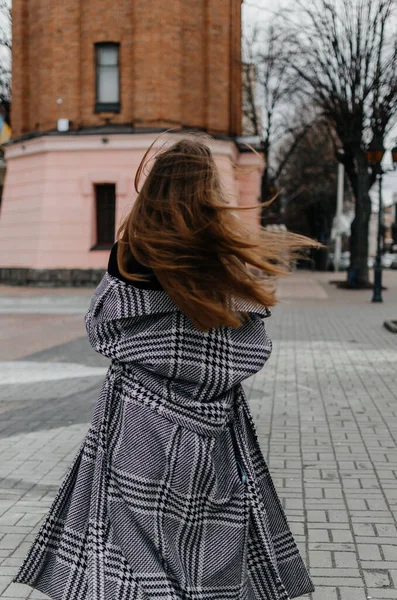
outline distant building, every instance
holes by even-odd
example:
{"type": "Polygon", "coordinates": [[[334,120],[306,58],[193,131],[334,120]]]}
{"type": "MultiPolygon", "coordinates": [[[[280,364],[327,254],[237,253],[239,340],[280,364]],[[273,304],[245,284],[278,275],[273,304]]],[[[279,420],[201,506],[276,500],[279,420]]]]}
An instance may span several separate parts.
{"type": "Polygon", "coordinates": [[[243,63],[242,68],[242,133],[249,136],[256,135],[262,135],[262,117],[261,112],[257,104],[257,81],[256,68],[255,64],[249,63],[243,63]]]}
{"type": "Polygon", "coordinates": [[[9,102],[3,102],[0,106],[0,146],[8,142],[11,138],[12,132],[10,124],[9,115],[10,107],[9,102]]]}
{"type": "Polygon", "coordinates": [[[383,217],[384,223],[384,250],[391,250],[393,243],[393,227],[395,223],[395,205],[391,205],[384,208],[384,213],[383,217]]]}
{"type": "MultiPolygon", "coordinates": [[[[184,0],[149,3],[145,0],[126,0],[119,2],[108,0],[13,0],[13,142],[5,148],[8,169],[0,218],[0,277],[10,279],[48,277],[47,271],[65,269],[65,278],[75,277],[74,270],[103,269],[119,223],[134,200],[133,181],[136,169],[144,152],[161,131],[174,127],[176,132],[168,135],[173,141],[186,130],[200,130],[214,135],[213,150],[229,192],[242,203],[256,203],[261,175],[257,157],[240,145],[241,126],[241,0],[184,0]],[[253,166],[242,179],[235,164],[253,166]]],[[[257,215],[246,216],[255,222],[257,215]]]]}
{"type": "MultiPolygon", "coordinates": [[[[395,221],[395,208],[393,205],[384,207],[383,214],[383,250],[388,251],[392,250],[393,244],[393,229],[395,221]]],[[[369,256],[375,256],[377,249],[378,223],[378,212],[371,214],[369,230],[369,256]]]]}
{"type": "Polygon", "coordinates": [[[4,152],[2,146],[6,143],[11,139],[11,129],[9,117],[10,115],[10,103],[4,100],[0,105],[0,211],[2,201],[5,178],[6,172],[6,163],[4,157],[4,152]]]}

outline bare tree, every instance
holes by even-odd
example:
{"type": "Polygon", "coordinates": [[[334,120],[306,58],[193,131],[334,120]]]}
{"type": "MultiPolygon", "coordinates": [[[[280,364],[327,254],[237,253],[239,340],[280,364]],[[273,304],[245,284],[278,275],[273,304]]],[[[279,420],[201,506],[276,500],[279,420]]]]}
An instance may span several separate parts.
{"type": "MultiPolygon", "coordinates": [[[[266,201],[273,194],[274,186],[291,156],[310,127],[310,123],[290,126],[290,113],[296,108],[297,95],[293,93],[293,89],[291,85],[291,75],[289,67],[290,59],[285,42],[285,37],[278,25],[278,17],[274,17],[263,30],[257,24],[248,32],[244,39],[243,66],[243,115],[245,133],[260,136],[262,140],[262,149],[265,161],[265,169],[262,181],[261,199],[266,201]],[[276,164],[274,158],[276,149],[281,142],[288,147],[281,160],[276,164]]],[[[264,210],[264,217],[270,211],[264,210]]]]}
{"type": "MultiPolygon", "coordinates": [[[[283,219],[288,228],[292,231],[315,238],[326,245],[329,241],[336,208],[337,166],[332,140],[328,133],[328,124],[321,118],[316,118],[311,122],[311,127],[299,143],[299,151],[293,153],[280,176],[279,182],[282,192],[284,209],[283,219]]],[[[326,262],[327,252],[322,250],[315,252],[313,257],[317,268],[324,270],[327,266],[326,262]]],[[[281,161],[284,153],[289,151],[289,145],[282,144],[278,152],[281,161]]],[[[297,121],[302,116],[298,112],[297,121]]]]}
{"type": "Polygon", "coordinates": [[[287,63],[283,47],[283,41],[275,22],[270,22],[263,31],[257,24],[248,32],[244,41],[244,61],[245,65],[243,82],[245,104],[244,102],[245,116],[251,125],[252,133],[263,137],[263,145],[264,155],[267,165],[269,162],[270,147],[275,137],[283,131],[282,114],[290,91],[288,75],[286,67],[287,63]]]}
{"type": "Polygon", "coordinates": [[[355,216],[351,230],[351,262],[349,279],[356,286],[368,286],[368,238],[371,203],[369,192],[377,177],[376,171],[367,163],[366,152],[367,144],[373,135],[383,142],[396,120],[397,112],[397,39],[392,29],[396,0],[294,0],[299,10],[299,23],[291,17],[285,20],[285,28],[288,32],[288,46],[295,59],[290,62],[290,71],[298,76],[297,86],[310,97],[337,133],[338,141],[335,148],[339,159],[344,163],[355,199],[355,216]]]}

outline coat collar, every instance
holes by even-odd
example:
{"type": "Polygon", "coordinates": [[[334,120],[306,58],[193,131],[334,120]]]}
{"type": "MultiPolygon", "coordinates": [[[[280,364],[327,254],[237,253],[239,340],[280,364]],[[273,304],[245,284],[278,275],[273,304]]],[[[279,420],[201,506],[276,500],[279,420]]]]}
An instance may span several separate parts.
{"type": "Polygon", "coordinates": [[[143,282],[139,281],[132,281],[125,278],[119,271],[117,260],[117,254],[118,242],[116,242],[112,248],[110,253],[107,271],[110,275],[123,282],[127,285],[132,286],[138,289],[157,290],[163,290],[162,286],[151,269],[138,262],[135,258],[131,256],[128,262],[128,271],[132,273],[148,276],[148,281],[143,282]]]}
{"type": "MultiPolygon", "coordinates": [[[[94,294],[91,310],[94,316],[101,310],[104,319],[109,320],[139,316],[146,316],[180,311],[179,307],[175,304],[164,290],[146,289],[141,289],[120,280],[107,272],[98,287],[94,294]]],[[[270,310],[259,304],[243,299],[233,297],[229,300],[233,311],[239,312],[251,313],[266,317],[270,316],[270,310]]]]}

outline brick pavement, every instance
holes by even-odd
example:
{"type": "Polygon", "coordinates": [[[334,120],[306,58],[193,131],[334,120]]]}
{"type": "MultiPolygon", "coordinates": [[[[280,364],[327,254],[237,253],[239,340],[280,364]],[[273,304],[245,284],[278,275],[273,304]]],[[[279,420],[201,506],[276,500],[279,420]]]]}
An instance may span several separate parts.
{"type": "Polygon", "coordinates": [[[0,284],[0,360],[14,360],[25,357],[27,353],[37,352],[43,349],[71,341],[83,335],[81,316],[84,312],[89,301],[90,291],[86,290],[55,289],[8,287],[0,284]]]}
{"type": "MultiPolygon", "coordinates": [[[[246,387],[265,454],[297,540],[308,563],[317,588],[312,600],[334,600],[397,599],[397,337],[381,327],[384,319],[397,317],[397,273],[387,273],[389,290],[382,305],[371,305],[369,292],[342,292],[328,285],[330,274],[297,274],[281,287],[284,304],[276,309],[267,325],[274,342],[274,352],[265,369],[247,382],[246,387]]],[[[26,551],[84,435],[107,362],[89,349],[81,321],[81,330],[76,329],[66,342],[60,324],[58,337],[53,335],[50,349],[43,344],[38,352],[29,352],[30,329],[18,338],[23,350],[16,354],[25,364],[23,382],[16,368],[0,387],[0,597],[4,600],[45,598],[24,586],[9,583],[26,551]],[[73,363],[78,365],[78,377],[73,377],[73,363]]],[[[50,322],[59,324],[65,316],[52,313],[41,322],[45,331],[50,322]]],[[[21,329],[25,318],[29,324],[42,315],[19,315],[21,329]]],[[[0,364],[0,375],[5,372],[4,363],[0,364]]]]}

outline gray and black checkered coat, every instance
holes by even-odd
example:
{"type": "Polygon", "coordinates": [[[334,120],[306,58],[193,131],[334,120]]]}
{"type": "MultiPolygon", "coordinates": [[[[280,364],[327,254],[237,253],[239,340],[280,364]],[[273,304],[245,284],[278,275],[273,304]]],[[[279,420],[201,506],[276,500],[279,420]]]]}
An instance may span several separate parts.
{"type": "Polygon", "coordinates": [[[89,339],[95,350],[111,359],[111,364],[101,390],[89,431],[29,553],[15,580],[35,587],[57,600],[285,600],[310,592],[313,587],[290,531],[259,446],[253,421],[240,383],[261,369],[271,353],[271,343],[266,333],[263,318],[269,314],[266,308],[243,301],[233,300],[235,310],[250,312],[250,319],[238,328],[222,327],[201,333],[180,311],[164,291],[145,290],[130,286],[107,273],[94,294],[85,320],[89,339]]]}

